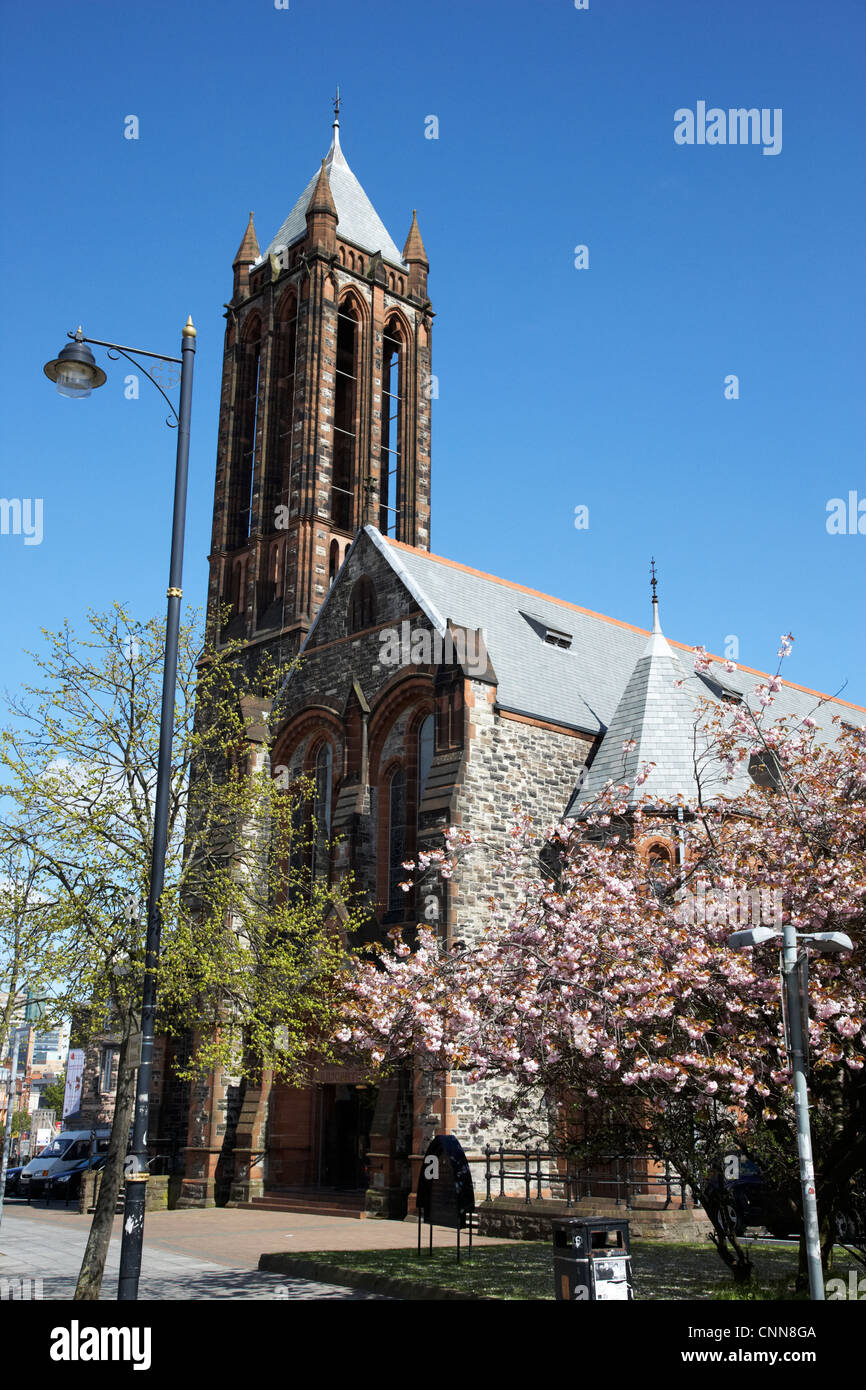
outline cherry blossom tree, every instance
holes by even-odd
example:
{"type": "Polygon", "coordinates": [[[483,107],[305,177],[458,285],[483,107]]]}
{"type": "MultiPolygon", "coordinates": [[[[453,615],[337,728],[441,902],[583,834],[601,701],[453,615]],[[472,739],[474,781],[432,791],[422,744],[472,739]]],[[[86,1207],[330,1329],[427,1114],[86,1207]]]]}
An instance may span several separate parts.
{"type": "MultiPolygon", "coordinates": [[[[718,1156],[734,1147],[753,1156],[796,1193],[797,1154],[777,955],[772,946],[736,952],[727,945],[734,923],[726,905],[749,898],[801,932],[844,930],[856,941],[853,956],[817,957],[810,966],[811,1089],[824,1249],[833,1247],[835,1213],[866,1164],[866,1116],[863,923],[866,912],[866,731],[835,722],[833,742],[821,741],[817,719],[770,718],[781,681],[778,671],[738,704],[706,702],[697,713],[694,734],[697,804],[637,805],[632,789],[611,784],[575,819],[542,829],[517,808],[507,844],[486,845],[466,830],[448,830],[443,848],[419,856],[412,872],[450,877],[465,855],[484,853],[490,860],[489,917],[482,937],[453,947],[422,926],[410,945],[399,930],[358,971],[338,1039],[382,1068],[413,1055],[417,1065],[439,1071],[459,1069],[482,1088],[487,1109],[482,1127],[507,1120],[512,1133],[569,1152],[586,1152],[586,1143],[619,1144],[670,1161],[695,1193],[703,1191],[717,1249],[738,1280],[749,1279],[750,1262],[705,1176],[718,1156]],[[647,859],[644,847],[663,835],[678,847],[668,866],[647,859]],[[699,790],[722,765],[732,794],[704,800],[699,790]],[[557,1117],[544,1134],[538,1131],[539,1093],[557,1117]],[[764,772],[744,790],[743,770],[750,765],[764,772]]],[[[707,670],[710,659],[698,648],[696,667],[707,670]]],[[[794,639],[786,633],[779,665],[794,639]]]]}

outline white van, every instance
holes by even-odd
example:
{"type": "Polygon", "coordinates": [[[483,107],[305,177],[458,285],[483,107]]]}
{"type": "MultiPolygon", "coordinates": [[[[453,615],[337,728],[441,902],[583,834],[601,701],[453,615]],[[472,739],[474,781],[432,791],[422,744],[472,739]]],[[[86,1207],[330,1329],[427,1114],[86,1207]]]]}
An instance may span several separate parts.
{"type": "MultiPolygon", "coordinates": [[[[41,1195],[48,1180],[71,1170],[90,1156],[91,1130],[75,1130],[60,1133],[32,1160],[24,1167],[20,1175],[19,1188],[20,1195],[28,1198],[41,1195]]],[[[110,1140],[110,1127],[101,1126],[96,1129],[94,1139],[94,1158],[107,1153],[110,1140]]]]}

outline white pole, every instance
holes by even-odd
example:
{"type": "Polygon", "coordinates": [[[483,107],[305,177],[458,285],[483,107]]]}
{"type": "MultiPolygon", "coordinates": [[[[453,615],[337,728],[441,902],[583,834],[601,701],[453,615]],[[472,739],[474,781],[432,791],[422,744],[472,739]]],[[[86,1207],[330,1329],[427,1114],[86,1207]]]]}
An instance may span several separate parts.
{"type": "Polygon", "coordinates": [[[809,1106],[803,1049],[804,1029],[808,1027],[808,999],[806,999],[806,1018],[801,1018],[800,1000],[797,973],[797,936],[795,928],[789,923],[783,929],[783,972],[786,995],[789,1034],[788,1045],[792,1063],[801,1188],[810,1294],[811,1301],[825,1300],[809,1114],[809,1106]]]}

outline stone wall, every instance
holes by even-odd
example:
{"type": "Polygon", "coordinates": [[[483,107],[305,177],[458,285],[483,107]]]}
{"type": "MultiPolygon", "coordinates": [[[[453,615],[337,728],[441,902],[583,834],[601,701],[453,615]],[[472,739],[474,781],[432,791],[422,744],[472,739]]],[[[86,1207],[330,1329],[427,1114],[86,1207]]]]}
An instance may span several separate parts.
{"type": "Polygon", "coordinates": [[[479,1234],[518,1240],[537,1240],[552,1241],[552,1221],[557,1218],[593,1216],[628,1221],[630,1238],[672,1242],[705,1242],[712,1227],[704,1211],[692,1208],[648,1208],[617,1206],[615,1202],[595,1198],[582,1200],[569,1207],[563,1202],[541,1200],[528,1203],[507,1198],[478,1203],[479,1234]]]}
{"type": "MultiPolygon", "coordinates": [[[[495,687],[478,681],[466,681],[467,751],[454,820],[463,828],[484,836],[495,850],[504,847],[516,806],[531,814],[540,830],[560,820],[581,768],[592,746],[592,740],[537,721],[518,719],[497,710],[495,687]]],[[[480,849],[469,852],[454,879],[450,905],[450,938],[470,943],[482,940],[489,918],[488,898],[507,889],[506,881],[492,877],[492,856],[480,849]]],[[[494,1098],[507,1098],[510,1088],[503,1082],[468,1083],[465,1074],[455,1073],[450,1079],[449,1124],[465,1148],[470,1141],[513,1143],[514,1131],[502,1121],[488,1122],[487,1113],[494,1098]]],[[[536,1139],[545,1144],[549,1117],[543,1094],[539,1093],[533,1115],[522,1118],[533,1125],[536,1139]]]]}

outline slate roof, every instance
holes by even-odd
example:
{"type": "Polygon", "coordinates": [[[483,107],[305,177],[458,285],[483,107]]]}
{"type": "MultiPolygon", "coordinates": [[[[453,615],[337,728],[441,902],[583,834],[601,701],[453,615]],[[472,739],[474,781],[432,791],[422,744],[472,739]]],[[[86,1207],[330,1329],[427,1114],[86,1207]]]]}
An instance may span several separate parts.
{"type": "MultiPolygon", "coordinates": [[[[690,647],[666,639],[656,624],[651,632],[394,541],[367,524],[356,536],[351,549],[369,543],[384,558],[437,630],[443,634],[448,623],[482,632],[497,682],[497,708],[602,737],[584,786],[571,798],[569,815],[610,779],[634,786],[634,778],[650,760],[658,764],[634,798],[657,791],[660,800],[694,799],[694,712],[700,699],[740,695],[757,705],[753,690],[764,674],[744,667],[729,673],[716,657],[707,676],[695,675],[690,647]],[[550,632],[572,638],[568,648],[550,644],[544,637],[550,632]],[[633,738],[637,746],[624,755],[623,744],[633,738]]],[[[771,715],[813,716],[827,742],[835,739],[834,713],[852,725],[866,726],[866,709],[818,694],[784,682],[772,708],[771,715]]],[[[705,761],[702,765],[703,796],[718,792],[731,798],[749,784],[746,774],[729,782],[712,782],[705,761]]],[[[328,603],[327,597],[307,636],[302,652],[315,646],[314,634],[328,603]]]]}
{"type": "MultiPolygon", "coordinates": [[[[335,121],[333,139],[325,161],[327,175],[338,215],[338,236],[369,252],[380,251],[385,260],[397,266],[404,267],[401,255],[362,187],[347,163],[339,142],[339,129],[335,121]]],[[[268,255],[288,246],[306,234],[305,215],[320,173],[317,168],[304,191],[260,259],[265,260],[268,255]]]]}
{"type": "MultiPolygon", "coordinates": [[[[489,656],[498,679],[497,700],[499,707],[597,735],[608,729],[636,666],[645,652],[650,632],[483,573],[383,537],[373,526],[366,526],[364,532],[397,573],[408,579],[420,606],[441,631],[445,621],[483,631],[489,656]],[[549,629],[571,635],[569,649],[549,645],[542,634],[549,629]]],[[[773,707],[773,714],[813,715],[824,734],[833,737],[832,715],[836,713],[857,726],[866,723],[866,710],[834,700],[818,709],[819,695],[784,683],[773,707]]],[[[690,647],[670,641],[666,646],[683,650],[684,697],[714,696],[722,687],[734,694],[750,695],[759,679],[755,672],[741,668],[729,674],[721,661],[714,661],[710,681],[693,675],[690,647]]]]}

